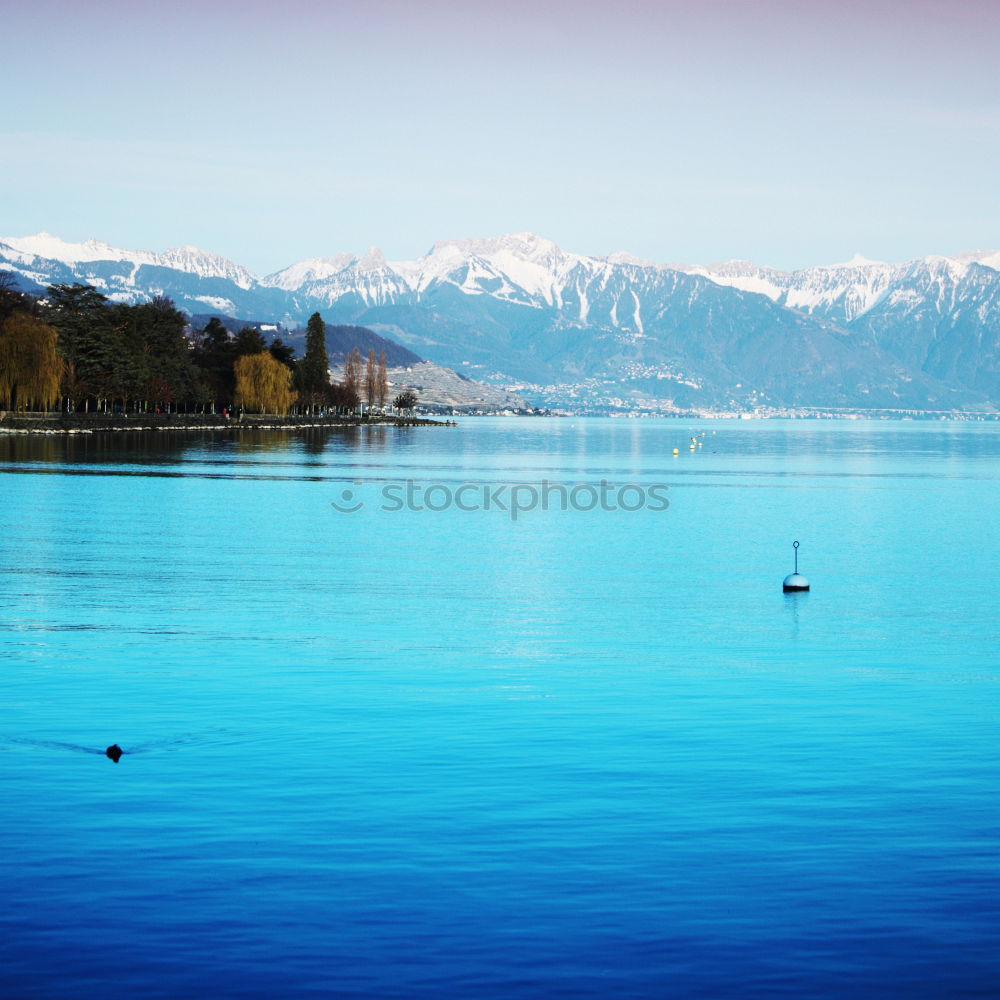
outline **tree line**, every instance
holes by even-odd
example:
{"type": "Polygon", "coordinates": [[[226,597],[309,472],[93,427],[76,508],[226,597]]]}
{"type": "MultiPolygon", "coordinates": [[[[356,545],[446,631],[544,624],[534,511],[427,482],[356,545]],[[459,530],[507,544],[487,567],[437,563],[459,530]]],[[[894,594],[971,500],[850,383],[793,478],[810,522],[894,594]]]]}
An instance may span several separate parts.
{"type": "MultiPolygon", "coordinates": [[[[305,355],[297,361],[293,347],[275,336],[268,344],[257,329],[247,326],[233,336],[218,318],[212,317],[202,330],[187,331],[188,320],[170,299],[161,296],[135,306],[113,302],[91,286],[78,283],[49,286],[45,297],[33,297],[18,291],[11,275],[0,271],[0,408],[16,410],[113,413],[148,412],[227,413],[235,409],[282,415],[327,412],[356,412],[361,405],[384,412],[389,389],[384,350],[378,359],[372,349],[364,361],[357,347],[346,357],[342,379],[331,381],[324,323],[318,312],[308,320],[305,355]]],[[[404,392],[392,404],[410,410],[417,400],[404,392]]]]}

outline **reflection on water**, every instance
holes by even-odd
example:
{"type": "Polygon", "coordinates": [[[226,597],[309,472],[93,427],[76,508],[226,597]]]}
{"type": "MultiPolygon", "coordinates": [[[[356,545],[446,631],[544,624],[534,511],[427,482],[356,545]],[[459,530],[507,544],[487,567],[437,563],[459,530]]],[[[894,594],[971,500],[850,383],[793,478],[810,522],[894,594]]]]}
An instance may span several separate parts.
{"type": "MultiPolygon", "coordinates": [[[[189,460],[227,462],[234,456],[303,455],[319,456],[329,451],[384,452],[389,443],[408,437],[415,428],[391,428],[384,425],[371,425],[268,430],[172,431],[138,431],[125,433],[61,434],[0,434],[0,467],[12,471],[34,464],[136,466],[169,465],[189,460]]],[[[434,427],[422,431],[433,434],[434,427]]]]}

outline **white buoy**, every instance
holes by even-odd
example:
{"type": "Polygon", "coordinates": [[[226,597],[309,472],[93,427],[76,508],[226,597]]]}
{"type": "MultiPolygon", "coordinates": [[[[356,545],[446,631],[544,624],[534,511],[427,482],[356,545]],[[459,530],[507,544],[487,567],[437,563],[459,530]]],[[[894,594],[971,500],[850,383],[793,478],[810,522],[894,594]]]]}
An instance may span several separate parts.
{"type": "Polygon", "coordinates": [[[793,573],[786,576],[783,582],[783,593],[810,591],[810,586],[808,579],[798,572],[797,558],[798,554],[799,543],[797,540],[793,542],[793,546],[795,557],[795,568],[793,573]]]}

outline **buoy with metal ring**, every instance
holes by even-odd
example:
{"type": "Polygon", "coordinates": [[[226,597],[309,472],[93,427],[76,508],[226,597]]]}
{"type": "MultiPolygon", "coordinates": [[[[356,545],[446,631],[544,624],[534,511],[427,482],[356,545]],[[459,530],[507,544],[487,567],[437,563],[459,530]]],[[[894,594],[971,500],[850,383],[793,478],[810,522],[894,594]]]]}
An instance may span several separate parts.
{"type": "Polygon", "coordinates": [[[798,556],[799,541],[795,540],[793,544],[795,559],[795,568],[793,573],[786,576],[783,582],[783,592],[788,593],[810,591],[810,585],[808,579],[798,572],[797,558],[798,556]]]}

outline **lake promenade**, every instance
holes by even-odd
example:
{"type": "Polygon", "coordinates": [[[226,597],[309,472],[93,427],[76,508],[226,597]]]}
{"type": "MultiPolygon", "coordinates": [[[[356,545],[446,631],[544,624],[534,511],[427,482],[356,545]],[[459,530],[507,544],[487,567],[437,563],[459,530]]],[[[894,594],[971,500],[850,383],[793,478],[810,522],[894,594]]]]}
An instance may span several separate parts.
{"type": "Polygon", "coordinates": [[[298,415],[282,416],[262,414],[244,414],[240,416],[213,414],[144,413],[140,414],[21,414],[0,410],[0,433],[33,434],[83,434],[107,432],[217,430],[251,429],[258,430],[374,425],[391,426],[454,426],[454,421],[430,419],[425,417],[387,415],[298,415]]]}

